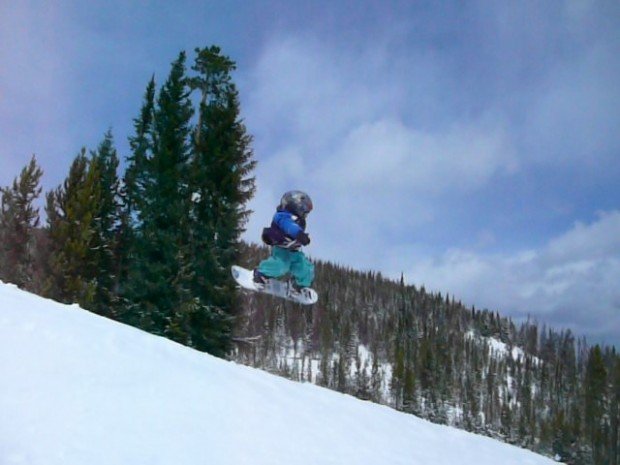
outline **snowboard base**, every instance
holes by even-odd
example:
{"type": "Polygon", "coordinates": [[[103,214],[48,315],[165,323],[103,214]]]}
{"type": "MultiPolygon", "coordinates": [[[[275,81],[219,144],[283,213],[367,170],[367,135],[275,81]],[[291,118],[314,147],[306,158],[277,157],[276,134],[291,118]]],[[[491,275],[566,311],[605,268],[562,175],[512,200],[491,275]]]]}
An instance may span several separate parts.
{"type": "Polygon", "coordinates": [[[253,291],[283,298],[290,301],[305,305],[312,305],[318,301],[318,294],[312,288],[305,288],[300,291],[295,290],[290,283],[285,282],[275,279],[268,279],[266,283],[262,285],[255,283],[253,279],[253,271],[233,264],[231,270],[232,276],[239,285],[244,288],[253,291]]]}

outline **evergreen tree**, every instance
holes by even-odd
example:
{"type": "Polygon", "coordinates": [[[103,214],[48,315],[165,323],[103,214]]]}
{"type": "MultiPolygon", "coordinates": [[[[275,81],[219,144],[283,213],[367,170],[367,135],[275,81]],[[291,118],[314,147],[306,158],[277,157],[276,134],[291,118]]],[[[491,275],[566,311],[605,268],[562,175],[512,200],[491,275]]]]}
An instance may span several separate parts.
{"type": "Polygon", "coordinates": [[[32,288],[35,231],[39,223],[39,211],[33,204],[42,191],[39,185],[42,172],[33,156],[29,164],[23,168],[19,177],[15,179],[11,187],[0,188],[1,201],[0,208],[0,279],[28,289],[32,288]]]}
{"type": "Polygon", "coordinates": [[[177,313],[194,301],[191,295],[179,290],[189,288],[187,282],[189,278],[185,261],[189,256],[187,243],[189,208],[188,173],[190,122],[193,112],[188,93],[184,52],[172,65],[170,73],[154,104],[154,80],[150,81],[140,117],[135,121],[136,135],[131,139],[132,153],[127,171],[127,203],[129,211],[126,221],[135,222],[132,244],[129,248],[130,257],[127,281],[123,295],[128,302],[126,320],[158,334],[171,334],[180,342],[191,343],[186,334],[170,328],[177,313]]]}
{"type": "Polygon", "coordinates": [[[605,400],[607,373],[602,353],[600,346],[597,345],[591,349],[586,368],[584,387],[585,424],[586,434],[592,448],[595,463],[602,463],[603,456],[604,438],[603,434],[605,427],[604,421],[605,407],[605,400]]]}
{"type": "Polygon", "coordinates": [[[611,423],[611,428],[609,453],[611,465],[618,465],[620,462],[620,356],[615,355],[612,362],[613,368],[611,374],[611,383],[612,389],[610,403],[610,410],[609,414],[611,423]]]}
{"type": "Polygon", "coordinates": [[[108,131],[105,135],[97,150],[91,154],[90,169],[98,175],[98,198],[94,198],[90,201],[96,202],[96,213],[94,219],[94,232],[92,253],[96,264],[95,278],[96,286],[92,310],[104,315],[114,315],[113,309],[117,269],[115,263],[118,258],[117,247],[119,228],[119,192],[120,186],[117,172],[119,161],[114,145],[112,133],[108,131]]]}
{"type": "Polygon", "coordinates": [[[235,305],[234,285],[229,275],[230,266],[238,260],[241,234],[250,212],[244,206],[254,193],[254,178],[249,176],[255,166],[250,148],[251,139],[241,121],[238,94],[230,76],[236,65],[216,47],[196,49],[197,56],[192,69],[198,74],[190,80],[190,87],[200,93],[200,102],[197,125],[194,134],[191,161],[190,183],[192,206],[190,218],[191,252],[193,263],[191,290],[204,306],[192,316],[193,340],[200,349],[221,355],[227,352],[232,328],[232,311],[235,305]]]}
{"type": "Polygon", "coordinates": [[[144,207],[143,196],[149,177],[148,161],[153,157],[155,138],[154,128],[156,84],[153,76],[147,86],[139,118],[134,119],[134,125],[135,135],[129,138],[131,153],[127,158],[127,168],[125,172],[124,185],[123,207],[128,217],[128,225],[135,226],[133,215],[144,207]]]}
{"type": "Polygon", "coordinates": [[[144,196],[144,191],[148,181],[150,172],[148,164],[148,160],[152,158],[153,152],[155,93],[155,81],[153,76],[147,86],[142,108],[139,117],[134,120],[135,135],[129,138],[131,153],[127,158],[127,166],[119,192],[119,223],[116,244],[116,273],[115,294],[118,303],[119,319],[130,321],[129,315],[135,312],[131,303],[132,296],[130,291],[131,287],[130,274],[131,264],[138,256],[139,243],[136,235],[139,225],[139,216],[145,207],[144,196]]]}
{"type": "Polygon", "coordinates": [[[135,134],[130,140],[131,150],[124,179],[119,248],[120,255],[119,276],[127,276],[121,282],[125,311],[124,319],[143,328],[217,355],[224,355],[229,348],[234,302],[234,290],[229,274],[230,266],[237,260],[240,234],[249,213],[243,207],[254,191],[254,179],[247,176],[254,166],[249,147],[250,139],[239,119],[238,95],[230,76],[235,64],[222,55],[217,46],[197,51],[195,66],[196,76],[188,80],[185,71],[185,53],[180,54],[156,100],[154,79],[150,80],[139,117],[134,120],[135,134]],[[201,92],[197,126],[192,130],[190,122],[194,112],[189,95],[190,89],[201,92]]]}
{"type": "Polygon", "coordinates": [[[85,308],[91,308],[96,301],[96,279],[99,273],[97,251],[99,244],[96,225],[101,195],[100,174],[99,167],[87,158],[85,149],[81,150],[72,163],[68,177],[61,186],[47,194],[46,210],[48,225],[48,245],[50,254],[44,291],[44,295],[65,303],[77,302],[85,308]]]}

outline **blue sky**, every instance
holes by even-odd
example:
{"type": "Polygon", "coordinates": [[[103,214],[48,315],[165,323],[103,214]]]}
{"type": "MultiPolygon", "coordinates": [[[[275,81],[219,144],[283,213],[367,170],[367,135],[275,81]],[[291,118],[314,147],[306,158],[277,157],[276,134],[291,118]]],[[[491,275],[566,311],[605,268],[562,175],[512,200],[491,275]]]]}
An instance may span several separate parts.
{"type": "Polygon", "coordinates": [[[45,171],[44,186],[48,190],[63,181],[73,157],[83,145],[93,150],[111,127],[121,156],[126,156],[133,118],[137,116],[146,84],[153,73],[160,84],[180,51],[216,44],[237,63],[236,81],[247,131],[253,135],[258,190],[246,238],[255,242],[283,191],[296,188],[308,191],[316,203],[309,224],[311,256],[362,269],[372,269],[397,278],[402,272],[409,283],[453,295],[468,305],[497,310],[516,319],[528,317],[585,335],[592,341],[620,344],[620,6],[616,1],[433,2],[365,1],[288,1],[68,2],[1,2],[0,11],[0,185],[8,185],[34,152],[45,171]]]}

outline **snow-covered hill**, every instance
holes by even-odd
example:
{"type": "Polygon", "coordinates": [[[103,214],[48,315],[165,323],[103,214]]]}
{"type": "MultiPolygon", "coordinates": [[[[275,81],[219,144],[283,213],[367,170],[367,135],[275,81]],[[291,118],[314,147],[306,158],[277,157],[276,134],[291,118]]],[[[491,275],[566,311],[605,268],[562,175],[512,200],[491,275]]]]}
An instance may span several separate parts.
{"type": "Polygon", "coordinates": [[[479,436],[424,421],[415,417],[308,384],[299,384],[247,367],[224,361],[92,314],[77,307],[54,303],[0,282],[0,463],[38,465],[155,464],[307,464],[510,465],[542,465],[555,463],[534,453],[479,436]]]}

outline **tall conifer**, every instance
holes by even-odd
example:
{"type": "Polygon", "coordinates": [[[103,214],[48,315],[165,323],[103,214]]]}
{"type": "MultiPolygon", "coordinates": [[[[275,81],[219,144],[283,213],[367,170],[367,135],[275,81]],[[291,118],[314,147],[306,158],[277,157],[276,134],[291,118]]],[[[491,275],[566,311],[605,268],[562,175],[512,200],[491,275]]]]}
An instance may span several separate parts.
{"type": "Polygon", "coordinates": [[[605,401],[607,374],[602,352],[600,346],[596,345],[591,349],[586,367],[584,387],[585,429],[593,451],[593,455],[595,463],[602,463],[605,422],[606,405],[605,401]]]}
{"type": "Polygon", "coordinates": [[[99,272],[96,251],[99,244],[96,224],[101,195],[100,172],[96,163],[92,163],[86,156],[86,150],[82,149],[72,163],[68,177],[61,186],[47,194],[46,210],[48,222],[49,259],[46,284],[43,294],[56,300],[68,303],[76,302],[87,308],[91,308],[96,300],[96,279],[99,272]]]}
{"type": "Polygon", "coordinates": [[[90,201],[96,202],[96,213],[93,226],[95,231],[94,243],[92,251],[96,265],[96,286],[93,310],[100,314],[113,315],[113,310],[117,268],[115,263],[118,258],[117,248],[119,227],[119,197],[120,185],[117,171],[119,162],[111,131],[108,131],[96,151],[91,153],[90,170],[98,174],[98,186],[99,197],[90,201]]]}
{"type": "Polygon", "coordinates": [[[193,69],[197,74],[189,80],[191,88],[200,94],[198,120],[193,139],[190,180],[192,200],[191,229],[191,252],[193,259],[192,294],[199,297],[202,303],[206,305],[204,311],[196,314],[192,326],[196,339],[203,349],[218,354],[224,354],[228,348],[235,295],[232,281],[229,275],[230,266],[238,260],[240,236],[250,212],[244,207],[255,191],[254,178],[250,175],[256,165],[250,148],[251,138],[241,120],[238,92],[230,74],[235,70],[235,63],[222,53],[218,47],[214,46],[196,50],[196,57],[193,69]]]}
{"type": "Polygon", "coordinates": [[[147,86],[139,118],[134,119],[135,134],[129,140],[131,152],[127,159],[127,165],[119,191],[119,224],[116,245],[116,273],[115,296],[118,301],[120,319],[125,320],[131,313],[135,313],[135,309],[131,302],[134,296],[131,291],[138,267],[132,266],[133,261],[138,257],[138,250],[139,244],[136,233],[139,225],[138,219],[144,205],[144,188],[149,178],[148,160],[153,157],[153,125],[155,102],[155,81],[153,76],[147,86]],[[133,269],[133,275],[129,274],[133,269]]]}
{"type": "MultiPolygon", "coordinates": [[[[127,178],[128,198],[131,203],[131,216],[135,218],[135,235],[131,252],[131,261],[125,295],[129,303],[129,320],[153,332],[160,334],[169,334],[172,321],[181,304],[179,286],[187,286],[181,276],[185,267],[182,261],[187,255],[188,180],[187,165],[189,156],[190,122],[193,112],[186,81],[185,68],[185,53],[181,53],[173,64],[168,78],[153,105],[154,81],[150,81],[140,117],[135,121],[136,135],[131,139],[132,151],[127,178]]],[[[175,339],[185,343],[190,342],[176,329],[173,333],[175,339]]]]}
{"type": "Polygon", "coordinates": [[[42,191],[39,184],[42,172],[33,156],[29,164],[23,168],[19,177],[15,179],[11,187],[0,188],[1,199],[0,208],[0,279],[13,283],[21,287],[30,288],[33,275],[34,250],[35,230],[39,223],[39,211],[33,204],[42,191]]]}

